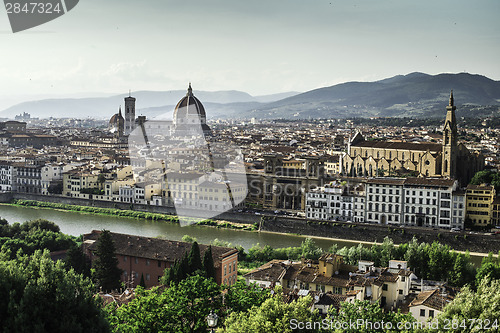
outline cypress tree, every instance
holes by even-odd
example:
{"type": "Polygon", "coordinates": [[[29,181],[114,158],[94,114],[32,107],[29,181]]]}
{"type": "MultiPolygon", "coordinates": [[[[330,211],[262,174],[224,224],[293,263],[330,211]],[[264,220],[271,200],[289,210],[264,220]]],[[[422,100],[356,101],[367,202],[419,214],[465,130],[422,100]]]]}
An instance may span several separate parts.
{"type": "Polygon", "coordinates": [[[72,268],[74,269],[76,273],[82,274],[86,277],[90,277],[90,261],[86,255],[82,251],[80,247],[75,244],[73,244],[68,250],[66,254],[65,263],[65,268],[68,270],[72,268]]]}
{"type": "Polygon", "coordinates": [[[192,245],[188,258],[188,262],[189,266],[188,273],[191,274],[198,270],[202,270],[203,269],[200,252],[199,246],[197,242],[195,240],[192,245]]]}
{"type": "Polygon", "coordinates": [[[177,275],[177,281],[175,282],[178,282],[186,278],[189,274],[190,273],[189,268],[189,261],[187,251],[184,255],[184,256],[180,262],[178,267],[176,277],[177,275]]]}
{"type": "Polygon", "coordinates": [[[146,286],[143,273],[142,272],[141,277],[140,283],[139,285],[144,288],[146,288],[146,286]]]}
{"type": "Polygon", "coordinates": [[[94,272],[93,276],[97,286],[102,288],[105,291],[110,291],[114,289],[119,289],[121,285],[120,279],[122,271],[118,267],[118,261],[115,255],[115,246],[110,234],[109,230],[103,230],[96,243],[96,249],[94,254],[98,257],[93,261],[92,265],[94,272]]]}
{"type": "Polygon", "coordinates": [[[205,251],[203,259],[203,266],[207,278],[211,278],[215,279],[215,270],[214,263],[212,255],[212,251],[211,246],[208,246],[208,249],[205,251]]]}

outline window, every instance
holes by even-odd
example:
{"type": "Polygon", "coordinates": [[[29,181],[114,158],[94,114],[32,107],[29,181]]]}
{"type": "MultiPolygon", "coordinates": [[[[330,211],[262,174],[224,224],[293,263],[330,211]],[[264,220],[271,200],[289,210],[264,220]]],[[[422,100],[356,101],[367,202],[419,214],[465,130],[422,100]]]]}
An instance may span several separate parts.
{"type": "Polygon", "coordinates": [[[382,290],[387,291],[388,289],[388,285],[387,284],[383,284],[382,290]]]}
{"type": "Polygon", "coordinates": [[[425,317],[425,309],[421,309],[420,312],[420,317],[425,317]]]}
{"type": "Polygon", "coordinates": [[[161,261],[158,261],[158,267],[161,267],[161,261]]]}
{"type": "Polygon", "coordinates": [[[150,274],[146,274],[146,280],[149,281],[150,279],[150,274]]]}
{"type": "Polygon", "coordinates": [[[149,266],[150,264],[150,260],[148,259],[146,259],[146,265],[149,266]]]}
{"type": "Polygon", "coordinates": [[[124,256],[123,259],[124,262],[127,262],[127,256],[124,256]]]}
{"type": "Polygon", "coordinates": [[[135,264],[138,264],[138,259],[139,258],[135,257],[135,264]]]}
{"type": "Polygon", "coordinates": [[[401,289],[399,289],[399,295],[403,295],[403,290],[401,289]]]}
{"type": "Polygon", "coordinates": [[[434,317],[434,310],[429,310],[429,317],[432,318],[434,317]]]}

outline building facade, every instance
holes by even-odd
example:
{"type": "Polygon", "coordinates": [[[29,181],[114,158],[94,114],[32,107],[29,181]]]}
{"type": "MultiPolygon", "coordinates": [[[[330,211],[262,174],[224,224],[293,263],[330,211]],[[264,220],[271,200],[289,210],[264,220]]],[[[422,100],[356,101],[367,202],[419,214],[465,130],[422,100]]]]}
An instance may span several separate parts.
{"type": "MultiPolygon", "coordinates": [[[[170,268],[176,261],[180,261],[191,249],[193,243],[173,241],[162,239],[115,233],[110,233],[116,249],[115,254],[118,260],[118,266],[122,271],[121,281],[128,287],[136,287],[140,282],[142,276],[147,288],[159,285],[160,278],[164,275],[165,269],[170,268]]],[[[235,283],[237,277],[238,251],[233,248],[228,248],[215,246],[211,246],[212,255],[216,272],[215,281],[219,284],[231,285],[235,283]]],[[[84,235],[83,242],[83,252],[88,255],[91,261],[95,259],[94,253],[97,241],[101,232],[95,230],[90,233],[84,235]]],[[[200,244],[200,252],[202,259],[209,246],[200,244]]]]}
{"type": "Polygon", "coordinates": [[[465,198],[464,193],[457,190],[458,184],[457,180],[434,178],[416,178],[410,177],[405,179],[401,178],[374,178],[370,179],[358,178],[349,178],[341,183],[336,182],[307,192],[306,214],[308,218],[330,221],[365,222],[371,223],[428,227],[438,227],[447,229],[456,228],[463,229],[465,220],[465,198]]]}
{"type": "Polygon", "coordinates": [[[348,152],[342,159],[342,175],[363,177],[390,176],[397,176],[398,174],[412,172],[416,175],[427,177],[440,177],[459,180],[460,184],[465,186],[476,173],[484,168],[484,157],[479,154],[470,152],[462,143],[458,143],[458,138],[453,93],[451,93],[443,130],[442,144],[428,142],[422,143],[378,141],[367,141],[358,131],[351,139],[348,146],[348,152]]]}

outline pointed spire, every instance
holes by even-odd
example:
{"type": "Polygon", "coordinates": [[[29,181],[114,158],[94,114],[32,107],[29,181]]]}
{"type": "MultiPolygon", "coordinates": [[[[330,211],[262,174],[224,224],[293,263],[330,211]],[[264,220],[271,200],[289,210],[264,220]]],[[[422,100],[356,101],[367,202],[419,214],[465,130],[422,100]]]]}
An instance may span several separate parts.
{"type": "Polygon", "coordinates": [[[122,116],[121,105],[119,107],[119,116],[122,116]]]}
{"type": "Polygon", "coordinates": [[[454,103],[453,90],[451,90],[449,102],[449,106],[454,106],[454,103]]]}
{"type": "Polygon", "coordinates": [[[186,96],[193,96],[192,89],[190,81],[189,84],[188,91],[186,96]]]}
{"type": "Polygon", "coordinates": [[[129,97],[131,97],[131,90],[129,88],[129,97]]]}

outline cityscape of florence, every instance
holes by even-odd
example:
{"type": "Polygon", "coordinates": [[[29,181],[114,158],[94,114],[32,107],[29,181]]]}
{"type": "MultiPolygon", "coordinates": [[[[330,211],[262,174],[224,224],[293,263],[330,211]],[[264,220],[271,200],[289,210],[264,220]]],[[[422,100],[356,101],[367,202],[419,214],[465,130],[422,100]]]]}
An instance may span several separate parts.
{"type": "Polygon", "coordinates": [[[221,1],[158,2],[52,0],[39,3],[6,0],[0,38],[4,46],[0,68],[0,290],[0,332],[500,332],[500,68],[497,61],[500,4],[492,0],[477,4],[463,0],[438,2],[306,1],[238,2],[221,1]]]}

